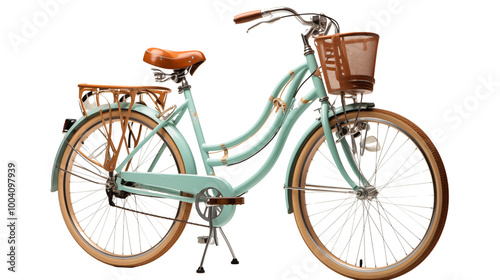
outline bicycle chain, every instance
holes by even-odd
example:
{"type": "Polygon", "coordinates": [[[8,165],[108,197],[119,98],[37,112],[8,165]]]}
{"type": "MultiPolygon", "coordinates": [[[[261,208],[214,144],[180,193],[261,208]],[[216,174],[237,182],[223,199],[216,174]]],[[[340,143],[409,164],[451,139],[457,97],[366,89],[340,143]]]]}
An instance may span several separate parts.
{"type": "Polygon", "coordinates": [[[175,221],[197,226],[210,228],[208,227],[210,226],[206,225],[201,224],[185,221],[173,218],[161,216],[153,214],[143,212],[115,205],[113,207],[132,212],[149,216],[159,218],[175,221]]]}

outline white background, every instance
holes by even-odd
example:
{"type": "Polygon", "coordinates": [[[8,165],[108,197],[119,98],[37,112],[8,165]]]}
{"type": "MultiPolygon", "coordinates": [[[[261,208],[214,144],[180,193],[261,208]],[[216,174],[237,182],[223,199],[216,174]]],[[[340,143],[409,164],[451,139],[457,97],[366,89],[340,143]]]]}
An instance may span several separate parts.
{"type": "MultiPolygon", "coordinates": [[[[37,278],[115,280],[160,279],[345,279],[315,260],[302,240],[291,215],[287,215],[282,188],[290,153],[303,131],[313,120],[315,113],[308,113],[292,132],[288,144],[272,172],[246,196],[246,204],[239,207],[233,220],[224,228],[241,263],[237,266],[230,265],[229,251],[223,246],[210,248],[203,275],[195,274],[204,247],[196,243],[197,235],[206,235],[205,229],[188,226],[176,245],[162,257],[149,265],[131,269],[121,269],[105,265],[88,256],[72,239],[62,220],[56,194],[49,191],[52,163],[62,137],[61,130],[65,118],[78,118],[77,83],[136,85],[153,83],[148,66],[142,62],[143,53],[149,46],[177,50],[201,50],[208,59],[190,79],[207,142],[219,143],[237,136],[255,121],[276,82],[291,69],[303,62],[302,47],[299,35],[305,28],[290,18],[246,32],[250,24],[234,25],[233,15],[246,11],[287,5],[301,12],[323,12],[337,19],[343,31],[374,31],[381,35],[377,63],[375,92],[367,98],[379,107],[397,112],[412,120],[429,134],[439,149],[447,170],[450,189],[450,206],[446,227],[439,243],[424,263],[400,279],[441,279],[452,280],[494,278],[497,273],[500,231],[498,226],[499,204],[499,132],[496,115],[500,92],[498,8],[490,1],[379,0],[375,1],[261,1],[227,0],[187,1],[4,1],[0,4],[1,54],[0,164],[6,169],[7,161],[14,160],[19,167],[18,194],[18,273],[9,273],[5,261],[0,266],[0,279],[33,279],[37,278]]],[[[242,167],[218,170],[220,176],[232,175],[231,182],[241,182],[266,156],[251,160],[242,167]]],[[[0,227],[0,259],[7,259],[7,236],[6,219],[0,227]]],[[[0,217],[7,217],[6,184],[2,183],[0,193],[0,217]]],[[[180,127],[198,156],[192,130],[184,123],[180,127]]],[[[175,84],[166,84],[175,90],[169,98],[169,105],[180,101],[175,84]]]]}

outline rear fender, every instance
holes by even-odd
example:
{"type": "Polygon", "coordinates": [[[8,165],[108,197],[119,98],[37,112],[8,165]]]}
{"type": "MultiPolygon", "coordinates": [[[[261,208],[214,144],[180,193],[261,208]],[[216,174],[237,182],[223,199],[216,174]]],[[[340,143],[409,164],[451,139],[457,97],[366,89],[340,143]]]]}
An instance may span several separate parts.
{"type": "MultiPolygon", "coordinates": [[[[108,111],[110,107],[107,105],[103,105],[88,112],[88,117],[83,117],[74,123],[64,136],[58,149],[56,155],[53,166],[51,181],[51,191],[54,192],[58,190],[57,184],[59,171],[59,164],[62,158],[64,152],[67,146],[67,142],[84,123],[90,118],[98,114],[101,109],[104,112],[108,111]]],[[[187,174],[197,174],[194,158],[190,148],[187,142],[183,136],[172,122],[169,122],[164,128],[172,138],[179,150],[184,163],[187,174]]],[[[155,116],[159,113],[157,111],[141,104],[134,104],[132,110],[139,113],[140,113],[149,117],[158,123],[161,121],[155,116]]],[[[128,110],[130,103],[111,103],[111,110],[119,107],[120,105],[122,109],[128,110]]]]}

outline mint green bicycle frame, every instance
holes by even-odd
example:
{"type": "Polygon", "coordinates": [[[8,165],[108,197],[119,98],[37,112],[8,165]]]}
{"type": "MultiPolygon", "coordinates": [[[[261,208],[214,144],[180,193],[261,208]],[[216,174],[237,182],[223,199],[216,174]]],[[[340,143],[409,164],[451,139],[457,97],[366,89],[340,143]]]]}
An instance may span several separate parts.
{"type": "MultiPolygon", "coordinates": [[[[291,129],[302,114],[316,99],[321,99],[321,124],[325,132],[326,140],[332,156],[336,165],[343,177],[353,190],[360,188],[349,176],[339,156],[329,123],[329,119],[332,113],[323,82],[319,76],[311,75],[314,87],[302,100],[297,102],[294,96],[306,73],[313,73],[319,68],[313,54],[306,55],[307,63],[295,68],[280,81],[273,91],[259,119],[254,126],[241,136],[221,144],[206,144],[190,88],[183,89],[185,100],[170,117],[159,122],[157,126],[148,134],[116,169],[117,176],[126,181],[138,183],[137,186],[123,186],[117,179],[118,189],[132,193],[169,198],[194,204],[196,194],[208,186],[216,188],[225,196],[239,196],[247,192],[266,176],[276,162],[283,148],[291,129]],[[138,173],[122,171],[126,164],[145,143],[164,126],[171,125],[175,126],[183,116],[186,110],[189,112],[207,175],[138,173]],[[281,128],[277,141],[268,159],[255,174],[235,188],[221,178],[215,176],[214,167],[235,164],[245,160],[257,153],[269,143],[281,128]],[[269,130],[259,142],[250,148],[238,154],[229,156],[225,160],[221,158],[215,159],[209,157],[209,152],[224,151],[243,142],[256,132],[265,122],[270,112],[274,107],[273,100],[288,86],[288,90],[283,101],[288,106],[279,108],[276,119],[269,130]],[[191,198],[182,194],[185,193],[192,194],[191,198]],[[295,103],[299,104],[294,108],[295,103]]],[[[367,182],[360,173],[353,158],[346,140],[342,138],[341,143],[348,162],[363,187],[367,182]]],[[[221,226],[229,221],[233,215],[235,206],[225,206],[223,213],[213,222],[217,226],[221,226]]],[[[161,157],[164,146],[157,155],[150,168],[152,170],[156,161],[161,157]]]]}

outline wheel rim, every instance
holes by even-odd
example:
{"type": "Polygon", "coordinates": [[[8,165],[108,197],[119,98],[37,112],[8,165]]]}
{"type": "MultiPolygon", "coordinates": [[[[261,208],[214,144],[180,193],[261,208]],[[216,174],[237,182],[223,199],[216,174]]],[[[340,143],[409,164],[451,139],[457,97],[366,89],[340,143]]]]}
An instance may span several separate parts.
{"type": "MultiPolygon", "coordinates": [[[[104,170],[90,161],[103,162],[107,140],[102,121],[97,121],[68,145],[68,153],[66,165],[62,167],[62,195],[61,199],[63,214],[69,222],[70,230],[75,238],[88,252],[102,261],[106,262],[110,259],[132,260],[157,258],[149,254],[158,254],[162,251],[169,248],[178,237],[178,230],[182,231],[184,224],[165,219],[137,213],[139,212],[148,213],[160,216],[187,220],[190,208],[183,203],[165,199],[141,196],[130,194],[126,195],[117,193],[112,196],[113,203],[121,208],[112,207],[109,203],[109,198],[106,193],[106,182],[109,178],[104,170]],[[123,208],[131,209],[135,212],[122,209],[123,208]]],[[[178,164],[177,159],[164,135],[157,133],[141,150],[132,160],[131,164],[126,167],[129,171],[143,172],[174,173],[184,172],[178,164]],[[161,150],[163,155],[158,159],[154,156],[161,150]]],[[[146,123],[143,116],[130,117],[127,133],[126,147],[122,148],[118,161],[123,160],[130,150],[150,131],[153,124],[146,123]]],[[[114,111],[112,126],[112,141],[116,146],[121,136],[119,117],[114,111]]],[[[109,119],[105,119],[106,126],[109,130],[109,119]]]]}
{"type": "MultiPolygon", "coordinates": [[[[361,164],[362,172],[376,191],[363,188],[357,192],[344,193],[332,192],[300,191],[297,196],[302,213],[301,217],[306,233],[314,244],[307,244],[320,250],[329,260],[322,260],[325,264],[332,263],[348,271],[356,271],[360,273],[386,272],[397,268],[410,259],[421,258],[422,253],[420,249],[423,245],[429,246],[428,236],[434,236],[436,212],[439,194],[432,168],[427,155],[412,135],[401,130],[397,125],[381,119],[364,117],[358,120],[372,125],[370,132],[355,139],[358,150],[355,164],[361,164]],[[364,150],[364,156],[360,156],[360,138],[366,138],[373,135],[380,143],[379,150],[371,148],[371,152],[364,150]]],[[[323,136],[318,138],[311,151],[306,157],[303,170],[309,170],[304,174],[300,174],[299,187],[316,186],[333,186],[346,189],[350,188],[334,170],[325,168],[325,166],[334,166],[323,136]]],[[[346,139],[351,144],[350,135],[346,139]]],[[[350,178],[356,178],[353,172],[350,178]]]]}

